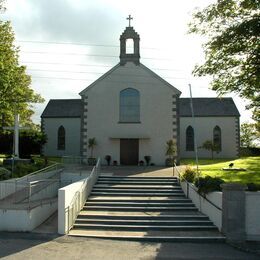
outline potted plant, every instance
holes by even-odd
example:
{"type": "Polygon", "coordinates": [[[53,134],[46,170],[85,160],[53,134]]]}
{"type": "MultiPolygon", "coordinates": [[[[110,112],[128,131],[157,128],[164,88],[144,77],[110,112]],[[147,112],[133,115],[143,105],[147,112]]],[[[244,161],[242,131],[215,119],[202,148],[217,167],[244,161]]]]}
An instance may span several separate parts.
{"type": "Polygon", "coordinates": [[[139,166],[143,166],[144,165],[144,161],[142,160],[139,161],[139,166]]]}
{"type": "Polygon", "coordinates": [[[113,162],[113,166],[117,166],[117,161],[115,159],[113,162]]]}
{"type": "Polygon", "coordinates": [[[148,167],[151,160],[151,156],[146,155],[145,157],[144,155],[145,162],[146,160],[146,164],[148,167]]]}
{"type": "Polygon", "coordinates": [[[93,152],[94,148],[97,144],[96,139],[94,138],[89,138],[88,141],[88,147],[90,150],[90,157],[88,159],[88,164],[91,165],[95,165],[96,163],[96,158],[93,158],[93,152]]]}
{"type": "Polygon", "coordinates": [[[110,155],[106,155],[105,158],[105,159],[107,162],[108,167],[110,165],[111,157],[110,155]]]}
{"type": "Polygon", "coordinates": [[[174,162],[174,157],[176,150],[176,146],[175,142],[171,139],[166,142],[166,156],[168,156],[168,157],[165,162],[166,166],[173,166],[174,162]]]}

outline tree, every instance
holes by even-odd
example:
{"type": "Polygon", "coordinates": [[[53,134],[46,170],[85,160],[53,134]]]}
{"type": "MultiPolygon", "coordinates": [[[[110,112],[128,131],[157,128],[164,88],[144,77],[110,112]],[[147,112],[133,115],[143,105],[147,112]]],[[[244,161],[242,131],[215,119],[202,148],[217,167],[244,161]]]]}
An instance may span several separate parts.
{"type": "Polygon", "coordinates": [[[1,12],[5,11],[4,2],[6,0],[0,0],[0,12],[1,12]]]}
{"type": "Polygon", "coordinates": [[[207,140],[202,144],[202,146],[198,148],[201,148],[207,150],[211,152],[211,158],[213,159],[214,152],[219,152],[219,146],[215,145],[211,140],[207,140]]]}
{"type": "MultiPolygon", "coordinates": [[[[6,22],[0,21],[0,90],[0,130],[3,126],[7,126],[13,124],[13,116],[15,112],[19,112],[20,116],[22,122],[31,122],[31,118],[33,111],[30,103],[36,103],[44,101],[40,95],[36,94],[30,86],[31,82],[31,77],[26,74],[26,66],[19,66],[19,49],[14,44],[15,37],[13,32],[11,26],[10,22],[6,22]]],[[[3,10],[3,1],[0,0],[0,10],[3,10]]]]}
{"type": "Polygon", "coordinates": [[[256,124],[252,123],[243,123],[242,125],[241,123],[240,134],[241,146],[244,147],[253,147],[254,145],[254,141],[255,141],[259,140],[259,136],[257,136],[256,124]]]}
{"type": "Polygon", "coordinates": [[[251,102],[247,108],[252,108],[255,121],[260,122],[260,62],[259,64],[260,56],[259,31],[260,31],[260,4],[259,0],[219,0],[215,3],[210,5],[202,10],[197,10],[193,15],[193,22],[189,24],[189,32],[199,34],[207,37],[207,42],[204,46],[205,58],[205,63],[199,66],[197,65],[193,71],[194,75],[201,76],[210,75],[214,78],[211,83],[212,89],[217,91],[220,95],[230,92],[238,93],[242,98],[246,98],[251,102]]]}

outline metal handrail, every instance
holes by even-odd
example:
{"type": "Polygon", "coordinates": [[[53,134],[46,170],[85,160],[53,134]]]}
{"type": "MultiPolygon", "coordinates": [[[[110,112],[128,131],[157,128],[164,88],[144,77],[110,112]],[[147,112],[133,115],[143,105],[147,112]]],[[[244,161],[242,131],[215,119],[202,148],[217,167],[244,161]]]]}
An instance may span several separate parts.
{"type": "MultiPolygon", "coordinates": [[[[187,186],[187,196],[189,199],[189,188],[191,187],[199,196],[200,197],[204,199],[208,202],[213,206],[219,210],[222,211],[222,208],[221,208],[207,198],[205,194],[203,197],[203,195],[199,193],[197,188],[191,183],[186,180],[187,179],[182,176],[182,181],[183,179],[187,186]]],[[[179,183],[180,181],[180,177],[181,173],[178,170],[176,165],[174,162],[174,167],[178,173],[179,183]]]]}
{"type": "Polygon", "coordinates": [[[59,173],[63,169],[62,164],[58,163],[55,164],[36,171],[24,176],[19,178],[15,178],[8,180],[0,182],[0,199],[2,199],[7,196],[18,191],[18,186],[24,183],[25,184],[31,181],[34,181],[36,176],[38,175],[39,178],[44,178],[45,173],[46,175],[52,172],[52,170],[54,171],[52,176],[48,176],[47,178],[49,179],[53,177],[54,177],[54,175],[59,173]],[[10,187],[7,189],[6,191],[6,187],[10,187]]]}

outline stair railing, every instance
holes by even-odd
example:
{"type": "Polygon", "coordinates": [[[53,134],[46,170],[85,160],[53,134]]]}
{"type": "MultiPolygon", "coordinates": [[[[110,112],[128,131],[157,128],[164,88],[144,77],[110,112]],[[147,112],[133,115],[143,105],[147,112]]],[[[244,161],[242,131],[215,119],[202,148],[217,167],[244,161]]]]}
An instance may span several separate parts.
{"type": "Polygon", "coordinates": [[[85,179],[82,185],[79,189],[75,194],[70,204],[66,209],[65,207],[65,217],[67,214],[67,234],[74,224],[77,217],[79,213],[82,209],[87,199],[90,194],[93,187],[97,181],[100,174],[100,158],[99,158],[96,164],[93,168],[89,177],[85,179]]]}

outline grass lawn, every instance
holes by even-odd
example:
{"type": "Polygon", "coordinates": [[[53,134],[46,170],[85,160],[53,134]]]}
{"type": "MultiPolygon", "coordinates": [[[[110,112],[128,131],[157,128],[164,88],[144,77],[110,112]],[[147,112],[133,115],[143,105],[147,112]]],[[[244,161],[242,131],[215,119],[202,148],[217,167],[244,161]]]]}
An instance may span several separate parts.
{"type": "MultiPolygon", "coordinates": [[[[201,176],[209,175],[213,177],[221,177],[224,181],[229,182],[251,183],[255,183],[260,184],[260,156],[255,157],[244,157],[237,159],[212,159],[214,160],[208,159],[199,159],[199,168],[201,172],[201,176]],[[231,162],[234,163],[234,168],[245,168],[247,171],[223,171],[222,168],[227,168],[231,162]]],[[[182,159],[181,162],[182,165],[187,165],[196,166],[195,159],[182,159]]]]}

